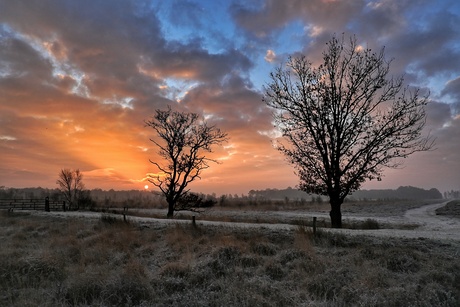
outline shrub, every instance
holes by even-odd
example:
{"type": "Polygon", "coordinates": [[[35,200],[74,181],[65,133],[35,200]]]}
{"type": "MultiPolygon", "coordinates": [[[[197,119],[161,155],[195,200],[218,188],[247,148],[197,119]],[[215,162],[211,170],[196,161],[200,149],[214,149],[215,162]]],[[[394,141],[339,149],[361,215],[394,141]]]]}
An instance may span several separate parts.
{"type": "MultiPolygon", "coordinates": [[[[350,269],[346,268],[333,268],[329,267],[324,273],[317,275],[309,281],[308,288],[309,292],[314,295],[317,299],[328,300],[338,300],[343,287],[346,285],[353,283],[355,278],[354,274],[350,269]]],[[[348,292],[348,297],[350,294],[348,292]]],[[[350,297],[347,299],[350,300],[350,297]]]]}
{"type": "Polygon", "coordinates": [[[148,301],[151,297],[152,288],[151,287],[148,280],[136,275],[124,274],[118,278],[111,282],[109,281],[103,289],[101,295],[104,303],[109,305],[116,306],[129,306],[138,305],[145,301],[148,301]]]}
{"type": "Polygon", "coordinates": [[[160,273],[161,276],[172,277],[183,278],[187,277],[191,274],[191,270],[189,266],[183,264],[178,262],[171,262],[162,267],[160,273]]]}
{"type": "Polygon", "coordinates": [[[237,266],[240,260],[241,252],[239,249],[233,246],[220,247],[217,252],[215,252],[213,256],[213,260],[209,263],[209,267],[210,267],[214,275],[219,276],[223,276],[231,272],[234,267],[237,266]]]}
{"type": "Polygon", "coordinates": [[[311,259],[308,254],[301,250],[293,249],[287,249],[289,250],[282,251],[279,258],[280,258],[280,262],[282,265],[286,265],[286,264],[296,260],[307,261],[311,259]]]}
{"type": "Polygon", "coordinates": [[[376,220],[372,219],[366,219],[361,225],[361,229],[380,229],[380,225],[376,220]]]}
{"type": "Polygon", "coordinates": [[[250,268],[258,266],[260,263],[260,259],[256,257],[251,255],[246,255],[248,256],[242,256],[240,260],[242,268],[250,268]]]}
{"type": "Polygon", "coordinates": [[[420,270],[420,263],[418,255],[414,251],[406,249],[407,250],[395,249],[391,249],[384,255],[384,259],[387,269],[393,272],[401,273],[405,273],[409,272],[412,273],[416,272],[420,270]]]}
{"type": "Polygon", "coordinates": [[[313,238],[314,242],[317,244],[329,246],[340,247],[349,247],[347,248],[357,247],[363,243],[363,238],[358,238],[346,235],[346,234],[328,231],[319,230],[313,238]]]}
{"type": "Polygon", "coordinates": [[[102,214],[100,218],[100,222],[105,225],[121,225],[127,223],[115,216],[110,214],[102,214]]]}
{"type": "Polygon", "coordinates": [[[101,294],[103,290],[102,279],[86,274],[81,274],[81,275],[70,280],[68,282],[63,291],[64,303],[72,305],[90,305],[101,298],[101,294]]]}
{"type": "Polygon", "coordinates": [[[276,280],[281,280],[286,274],[283,270],[283,268],[278,264],[273,262],[269,262],[265,267],[265,272],[271,279],[276,280]]]}
{"type": "Polygon", "coordinates": [[[270,256],[275,255],[277,251],[277,247],[273,244],[271,243],[259,242],[261,243],[256,242],[252,242],[251,246],[251,250],[255,253],[262,256],[270,256]]]}

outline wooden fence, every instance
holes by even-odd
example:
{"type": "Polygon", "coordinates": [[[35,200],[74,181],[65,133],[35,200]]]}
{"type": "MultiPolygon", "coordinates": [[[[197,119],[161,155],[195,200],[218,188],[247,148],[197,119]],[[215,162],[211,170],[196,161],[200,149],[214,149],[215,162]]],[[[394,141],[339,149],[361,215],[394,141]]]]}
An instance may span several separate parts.
{"type": "Polygon", "coordinates": [[[44,199],[0,199],[0,209],[6,209],[10,211],[17,210],[32,210],[53,211],[66,211],[65,205],[65,201],[59,202],[55,201],[51,201],[46,198],[44,199]]]}

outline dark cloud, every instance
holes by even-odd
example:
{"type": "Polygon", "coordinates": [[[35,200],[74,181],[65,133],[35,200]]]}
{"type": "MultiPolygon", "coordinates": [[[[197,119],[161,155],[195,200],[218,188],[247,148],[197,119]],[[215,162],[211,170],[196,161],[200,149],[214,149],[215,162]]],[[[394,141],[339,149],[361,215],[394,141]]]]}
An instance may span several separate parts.
{"type": "Polygon", "coordinates": [[[158,58],[152,57],[149,62],[144,63],[144,69],[150,72],[159,74],[164,77],[168,76],[183,79],[190,79],[208,82],[219,80],[226,74],[233,70],[245,72],[253,65],[247,57],[237,50],[230,50],[221,54],[210,54],[199,46],[193,45],[185,45],[178,43],[168,44],[169,48],[158,58]]]}
{"type": "Polygon", "coordinates": [[[451,109],[449,104],[440,102],[433,101],[429,103],[426,108],[427,115],[428,122],[427,120],[427,126],[431,129],[441,129],[446,123],[450,122],[452,118],[451,113],[451,109]]]}
{"type": "Polygon", "coordinates": [[[453,99],[452,108],[453,112],[457,115],[460,114],[460,76],[456,78],[447,82],[446,86],[444,88],[441,93],[445,98],[447,96],[453,99]]]}
{"type": "Polygon", "coordinates": [[[303,21],[306,25],[316,26],[318,31],[326,31],[333,32],[339,29],[346,29],[346,26],[350,19],[360,13],[361,9],[365,6],[365,1],[331,1],[317,0],[311,1],[293,0],[287,1],[265,0],[261,8],[249,8],[243,5],[239,4],[232,7],[233,16],[240,26],[260,37],[270,36],[271,32],[283,27],[294,20],[299,19],[303,21]]]}
{"type": "Polygon", "coordinates": [[[416,70],[423,77],[455,72],[459,69],[460,52],[457,50],[456,43],[460,37],[457,29],[460,22],[460,16],[451,14],[448,12],[440,12],[424,20],[423,26],[407,26],[401,29],[385,41],[389,54],[394,57],[402,69],[408,67],[412,70],[416,70]]]}
{"type": "Polygon", "coordinates": [[[28,44],[21,40],[11,36],[4,32],[1,39],[2,47],[0,51],[1,65],[1,69],[6,78],[17,79],[26,77],[31,78],[47,79],[51,76],[52,66],[50,62],[44,58],[34,49],[28,44]]]}
{"type": "Polygon", "coordinates": [[[458,100],[460,100],[460,76],[450,81],[446,84],[446,85],[442,91],[442,95],[449,95],[458,100]]]}

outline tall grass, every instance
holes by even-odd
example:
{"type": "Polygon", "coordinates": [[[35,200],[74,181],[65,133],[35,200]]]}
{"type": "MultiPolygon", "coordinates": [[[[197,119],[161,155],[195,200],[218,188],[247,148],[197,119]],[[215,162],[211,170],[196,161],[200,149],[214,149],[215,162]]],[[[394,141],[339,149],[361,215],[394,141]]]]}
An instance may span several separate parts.
{"type": "Polygon", "coordinates": [[[138,225],[104,217],[97,221],[5,214],[1,214],[0,222],[0,306],[145,306],[156,305],[193,306],[204,305],[227,306],[354,306],[458,306],[460,302],[460,260],[458,256],[459,244],[425,240],[360,238],[320,231],[314,236],[309,228],[301,226],[292,231],[250,230],[219,227],[195,227],[180,224],[159,228],[155,224],[138,225]]]}

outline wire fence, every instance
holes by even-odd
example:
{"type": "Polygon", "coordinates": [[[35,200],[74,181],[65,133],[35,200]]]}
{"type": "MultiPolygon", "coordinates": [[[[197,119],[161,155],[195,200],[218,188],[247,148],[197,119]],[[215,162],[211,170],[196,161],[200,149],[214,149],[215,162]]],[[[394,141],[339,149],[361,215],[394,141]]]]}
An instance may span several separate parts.
{"type": "Polygon", "coordinates": [[[66,206],[65,201],[51,201],[47,198],[43,199],[0,199],[0,209],[5,209],[9,211],[18,210],[31,210],[52,211],[66,211],[66,206]]]}

